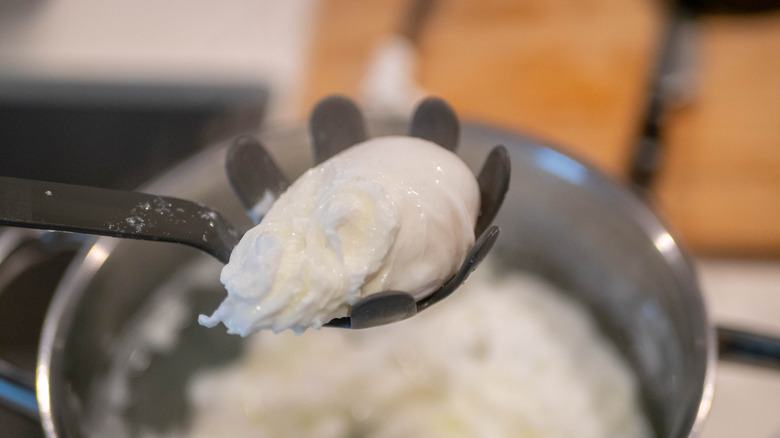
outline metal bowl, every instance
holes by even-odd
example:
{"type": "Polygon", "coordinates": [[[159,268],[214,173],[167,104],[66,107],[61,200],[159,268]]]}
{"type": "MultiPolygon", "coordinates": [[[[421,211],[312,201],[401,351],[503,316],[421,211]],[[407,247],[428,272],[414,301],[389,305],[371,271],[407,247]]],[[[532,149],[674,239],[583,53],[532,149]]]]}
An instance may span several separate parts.
{"type": "MultiPolygon", "coordinates": [[[[714,331],[708,321],[691,262],[656,214],[629,190],[591,167],[531,138],[478,124],[463,125],[460,155],[476,170],[493,145],[502,144],[508,148],[512,162],[512,182],[502,211],[495,222],[503,229],[493,256],[508,268],[528,270],[543,276],[584,303],[594,313],[604,333],[615,343],[639,378],[642,402],[658,437],[696,437],[712,398],[715,357],[714,331]]],[[[219,265],[187,246],[101,238],[72,267],[57,291],[45,321],[37,369],[37,391],[43,425],[48,437],[85,437],[92,426],[90,414],[101,401],[98,388],[106,380],[112,355],[116,355],[123,336],[135,329],[133,323],[155,297],[153,293],[173,275],[198,275],[186,269],[218,272],[219,265]]],[[[161,354],[154,367],[135,377],[129,397],[131,421],[164,428],[187,417],[183,386],[187,376],[197,368],[233,358],[240,349],[240,339],[192,324],[184,329],[175,352],[161,354]]],[[[224,213],[235,225],[250,226],[224,175],[224,147],[217,146],[180,165],[149,186],[145,191],[200,201],[224,213]]],[[[306,131],[300,128],[270,130],[259,135],[288,176],[297,176],[311,164],[306,131]]],[[[194,313],[212,307],[222,295],[204,292],[189,310],[194,313]]],[[[406,132],[401,123],[378,123],[370,129],[373,135],[406,132]]],[[[203,290],[220,291],[217,277],[203,282],[203,290]]]]}

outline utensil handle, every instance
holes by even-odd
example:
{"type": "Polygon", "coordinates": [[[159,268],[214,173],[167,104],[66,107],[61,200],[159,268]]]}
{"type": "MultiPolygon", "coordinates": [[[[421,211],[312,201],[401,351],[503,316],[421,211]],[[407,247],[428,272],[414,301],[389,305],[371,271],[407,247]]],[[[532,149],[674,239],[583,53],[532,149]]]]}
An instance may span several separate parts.
{"type": "Polygon", "coordinates": [[[732,328],[722,327],[717,327],[718,350],[720,359],[752,365],[771,369],[780,370],[780,338],[750,332],[732,328]]]}
{"type": "Polygon", "coordinates": [[[643,109],[643,116],[638,127],[638,136],[629,165],[629,179],[641,193],[650,189],[661,165],[663,150],[662,133],[667,114],[670,109],[682,107],[693,99],[695,51],[699,33],[688,10],[677,5],[673,5],[653,72],[648,87],[646,100],[643,109]]]}
{"type": "Polygon", "coordinates": [[[229,259],[230,252],[237,242],[237,233],[214,211],[204,206],[185,200],[141,193],[16,178],[0,177],[0,225],[82,233],[115,237],[180,243],[198,248],[225,262],[229,259]]]}

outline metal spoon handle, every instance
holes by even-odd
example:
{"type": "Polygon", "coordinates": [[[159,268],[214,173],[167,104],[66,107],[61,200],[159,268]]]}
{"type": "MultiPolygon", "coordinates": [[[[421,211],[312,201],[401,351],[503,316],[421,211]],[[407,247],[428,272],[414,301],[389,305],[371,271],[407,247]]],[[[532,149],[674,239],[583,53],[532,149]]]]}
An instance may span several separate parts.
{"type": "Polygon", "coordinates": [[[83,233],[116,237],[180,243],[200,249],[224,262],[228,261],[231,252],[238,240],[237,234],[230,225],[213,210],[190,201],[141,193],[6,177],[0,177],[0,225],[83,233]]]}
{"type": "Polygon", "coordinates": [[[780,370],[780,338],[762,334],[753,333],[733,328],[721,327],[717,327],[718,351],[721,359],[757,366],[761,366],[769,369],[780,370]]]}

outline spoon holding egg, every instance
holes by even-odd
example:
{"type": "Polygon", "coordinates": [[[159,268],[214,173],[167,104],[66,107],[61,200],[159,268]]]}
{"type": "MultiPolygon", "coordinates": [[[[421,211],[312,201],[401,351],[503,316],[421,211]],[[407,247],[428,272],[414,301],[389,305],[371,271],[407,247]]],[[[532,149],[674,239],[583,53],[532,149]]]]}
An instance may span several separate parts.
{"type": "Polygon", "coordinates": [[[498,236],[498,228],[489,226],[499,209],[509,184],[510,165],[506,149],[498,145],[490,154],[477,177],[455,153],[460,129],[454,111],[442,99],[426,98],[415,111],[408,136],[390,136],[369,139],[361,111],[347,98],[335,96],[321,100],[310,117],[310,132],[316,165],[290,185],[259,141],[248,136],[235,141],[228,153],[227,172],[237,195],[257,225],[242,237],[220,277],[229,294],[212,316],[201,315],[200,323],[210,327],[223,322],[230,332],[244,336],[263,330],[303,332],[306,328],[327,326],[357,329],[382,325],[411,317],[454,292],[483,259],[498,236]]]}

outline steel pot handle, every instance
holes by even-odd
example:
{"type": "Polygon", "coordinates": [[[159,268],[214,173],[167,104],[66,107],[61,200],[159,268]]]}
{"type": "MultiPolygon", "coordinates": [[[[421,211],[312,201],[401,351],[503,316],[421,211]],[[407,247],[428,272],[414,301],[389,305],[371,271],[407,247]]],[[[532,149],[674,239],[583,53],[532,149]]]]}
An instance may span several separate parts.
{"type": "Polygon", "coordinates": [[[780,370],[780,338],[750,332],[732,328],[721,327],[717,327],[718,354],[720,359],[773,369],[780,370]]]}
{"type": "Polygon", "coordinates": [[[24,415],[32,420],[38,421],[40,420],[34,381],[34,376],[30,373],[4,361],[0,360],[0,405],[24,415]]]}
{"type": "MultiPolygon", "coordinates": [[[[74,253],[83,243],[83,238],[77,235],[17,229],[0,229],[0,290],[5,289],[24,274],[43,260],[52,260],[52,257],[66,257],[70,252],[74,253]]],[[[39,423],[39,414],[35,386],[35,378],[33,372],[0,359],[0,408],[6,408],[21,414],[39,423]]]]}
{"type": "MultiPolygon", "coordinates": [[[[34,378],[32,373],[0,359],[0,405],[22,414],[33,420],[39,420],[39,415],[36,396],[34,378]]],[[[23,265],[12,270],[7,268],[9,259],[14,258],[13,252],[30,239],[26,234],[4,233],[0,229],[0,262],[5,262],[0,264],[0,286],[10,283],[12,279],[26,269],[23,265]]]]}

